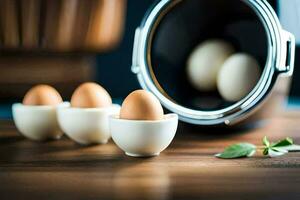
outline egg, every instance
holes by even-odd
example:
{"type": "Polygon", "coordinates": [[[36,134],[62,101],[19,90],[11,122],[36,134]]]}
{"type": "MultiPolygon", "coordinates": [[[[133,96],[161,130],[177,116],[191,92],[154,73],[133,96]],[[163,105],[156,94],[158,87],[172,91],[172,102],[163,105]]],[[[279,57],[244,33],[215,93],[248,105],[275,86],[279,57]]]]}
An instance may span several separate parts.
{"type": "Polygon", "coordinates": [[[71,98],[71,105],[72,107],[83,108],[103,108],[112,106],[112,100],[109,94],[104,88],[97,84],[96,83],[88,82],[89,83],[84,83],[79,86],[74,92],[71,98]]]}
{"type": "Polygon", "coordinates": [[[35,86],[28,91],[24,97],[23,102],[24,105],[52,105],[54,106],[59,104],[63,101],[61,96],[60,95],[57,91],[57,90],[52,87],[48,85],[39,85],[35,86]]]}
{"type": "Polygon", "coordinates": [[[163,109],[158,99],[151,93],[147,91],[143,90],[136,90],[128,95],[125,99],[121,107],[120,116],[121,119],[132,120],[159,120],[163,119],[164,115],[163,109]]]}
{"type": "Polygon", "coordinates": [[[241,53],[239,54],[235,54],[228,58],[222,66],[218,75],[218,79],[217,84],[219,92],[224,99],[232,102],[241,100],[243,98],[252,91],[255,86],[258,82],[261,74],[261,71],[258,63],[256,59],[250,55],[241,53]]]}
{"type": "Polygon", "coordinates": [[[187,65],[187,75],[190,82],[194,87],[200,91],[212,91],[217,89],[217,78],[219,70],[225,61],[230,55],[234,53],[234,47],[229,43],[225,41],[216,39],[214,40],[209,40],[204,42],[195,48],[188,58],[187,65]]]}

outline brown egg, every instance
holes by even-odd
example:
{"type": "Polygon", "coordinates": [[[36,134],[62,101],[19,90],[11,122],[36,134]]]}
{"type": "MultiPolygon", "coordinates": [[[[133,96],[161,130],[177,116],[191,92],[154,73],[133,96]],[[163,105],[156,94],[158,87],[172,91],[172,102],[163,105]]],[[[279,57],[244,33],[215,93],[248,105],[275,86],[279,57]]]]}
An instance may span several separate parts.
{"type": "Polygon", "coordinates": [[[55,88],[52,87],[48,85],[37,85],[30,89],[26,94],[23,100],[23,104],[26,105],[52,105],[54,106],[59,104],[63,102],[62,98],[55,88]]]}
{"type": "Polygon", "coordinates": [[[151,93],[147,91],[143,90],[136,90],[127,96],[122,105],[120,113],[120,117],[121,119],[134,120],[159,120],[163,119],[164,115],[163,109],[158,99],[151,93]]]}
{"type": "Polygon", "coordinates": [[[90,82],[88,83],[84,83],[82,84],[76,89],[71,98],[71,105],[72,107],[85,108],[97,108],[108,107],[112,105],[112,100],[110,96],[106,90],[102,87],[99,85],[95,83],[90,82]]]}

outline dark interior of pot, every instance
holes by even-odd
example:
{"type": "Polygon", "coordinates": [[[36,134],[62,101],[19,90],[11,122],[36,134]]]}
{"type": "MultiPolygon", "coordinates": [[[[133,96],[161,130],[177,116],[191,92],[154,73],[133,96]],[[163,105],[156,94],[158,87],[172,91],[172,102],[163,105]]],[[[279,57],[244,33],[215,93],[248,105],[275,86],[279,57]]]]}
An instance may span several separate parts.
{"type": "Polygon", "coordinates": [[[265,66],[268,54],[268,40],[265,27],[252,8],[244,2],[240,0],[229,0],[231,1],[217,0],[202,1],[196,0],[183,0],[170,9],[163,17],[153,32],[153,36],[149,51],[149,61],[153,74],[159,85],[167,96],[178,104],[191,109],[205,111],[211,111],[223,109],[237,102],[230,102],[223,99],[220,95],[218,91],[203,92],[198,90],[193,87],[187,77],[186,68],[188,58],[194,48],[201,43],[209,39],[213,39],[218,38],[230,42],[238,52],[244,52],[253,56],[259,62],[262,72],[265,66]]]}

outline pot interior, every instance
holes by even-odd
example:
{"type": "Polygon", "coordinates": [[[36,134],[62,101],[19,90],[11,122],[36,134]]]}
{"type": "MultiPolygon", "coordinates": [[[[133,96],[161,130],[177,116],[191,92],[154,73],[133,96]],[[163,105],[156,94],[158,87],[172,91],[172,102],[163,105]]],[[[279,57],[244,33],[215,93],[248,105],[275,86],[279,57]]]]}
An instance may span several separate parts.
{"type": "Polygon", "coordinates": [[[264,25],[251,7],[241,0],[229,0],[231,1],[217,0],[202,1],[196,0],[182,0],[166,12],[158,21],[156,26],[153,30],[148,51],[148,64],[152,73],[152,77],[163,94],[176,103],[187,108],[203,111],[213,111],[225,108],[232,105],[237,102],[229,102],[223,99],[217,90],[209,92],[200,91],[194,88],[188,79],[186,69],[188,57],[196,46],[210,39],[222,39],[232,44],[237,52],[241,52],[249,54],[256,58],[260,65],[262,73],[266,64],[268,53],[268,37],[264,25]]]}

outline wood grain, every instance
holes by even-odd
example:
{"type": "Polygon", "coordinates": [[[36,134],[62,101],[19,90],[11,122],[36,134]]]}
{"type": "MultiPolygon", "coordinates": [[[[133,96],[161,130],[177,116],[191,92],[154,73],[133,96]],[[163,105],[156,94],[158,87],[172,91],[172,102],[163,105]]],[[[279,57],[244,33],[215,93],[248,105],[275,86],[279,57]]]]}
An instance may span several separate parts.
{"type": "Polygon", "coordinates": [[[51,141],[43,143],[32,142],[19,135],[10,121],[0,123],[0,189],[1,199],[149,199],[271,199],[300,199],[300,153],[292,153],[283,157],[271,159],[257,155],[253,158],[234,160],[225,160],[214,158],[214,154],[221,151],[225,146],[237,142],[246,141],[261,145],[261,139],[265,134],[273,140],[288,136],[292,137],[300,144],[300,112],[285,113],[279,118],[270,119],[267,125],[250,130],[215,129],[205,130],[187,125],[181,123],[176,137],[171,146],[158,157],[143,159],[126,157],[121,150],[116,147],[112,141],[108,145],[90,146],[84,147],[75,144],[67,138],[57,141],[51,141]]]}
{"type": "Polygon", "coordinates": [[[66,100],[70,97],[76,87],[83,82],[89,81],[94,79],[95,69],[94,58],[86,56],[48,56],[38,55],[24,56],[16,55],[18,56],[11,55],[13,56],[0,56],[0,66],[1,70],[0,77],[0,100],[9,99],[22,99],[24,95],[33,85],[40,84],[49,84],[56,88],[66,100]]]}
{"type": "Polygon", "coordinates": [[[22,44],[23,48],[27,49],[34,48],[38,48],[39,44],[39,35],[40,17],[41,13],[40,12],[41,0],[23,0],[20,2],[21,12],[21,32],[22,44]]]}
{"type": "Polygon", "coordinates": [[[92,3],[91,16],[89,24],[85,41],[87,50],[88,49],[99,51],[110,49],[113,47],[115,47],[121,38],[123,31],[124,22],[127,0],[93,0],[92,3]]]}
{"type": "Polygon", "coordinates": [[[1,30],[3,30],[3,43],[4,47],[9,49],[12,48],[16,48],[20,45],[19,30],[19,26],[17,1],[15,0],[1,0],[0,3],[0,12],[1,30]]]}

